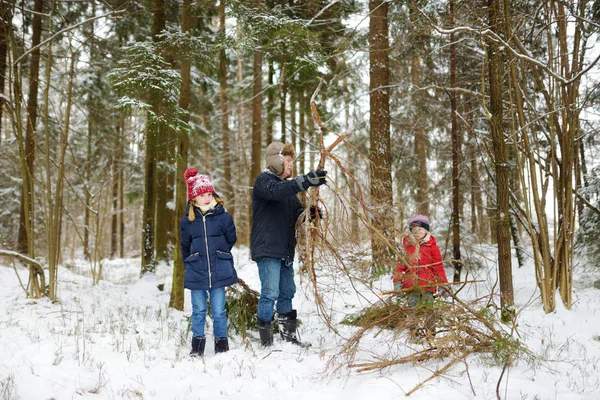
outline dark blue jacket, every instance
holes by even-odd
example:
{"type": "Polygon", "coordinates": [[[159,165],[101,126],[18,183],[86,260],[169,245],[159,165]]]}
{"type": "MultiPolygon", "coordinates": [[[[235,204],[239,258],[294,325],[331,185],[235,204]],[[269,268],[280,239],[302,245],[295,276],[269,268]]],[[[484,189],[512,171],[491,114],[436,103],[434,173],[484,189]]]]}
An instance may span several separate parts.
{"type": "Polygon", "coordinates": [[[304,209],[296,195],[302,191],[295,180],[284,180],[267,169],[258,176],[253,187],[252,200],[252,210],[253,214],[251,236],[251,257],[254,261],[262,257],[269,257],[287,260],[289,263],[293,262],[295,252],[296,240],[295,224],[298,217],[304,209]]]}
{"type": "Polygon", "coordinates": [[[196,208],[194,209],[195,215],[195,221],[189,221],[188,214],[190,205],[188,204],[185,215],[180,223],[181,251],[185,266],[184,287],[193,290],[204,290],[229,286],[236,283],[238,279],[234,266],[231,250],[237,240],[236,229],[231,215],[226,212],[222,205],[218,204],[204,215],[196,208]]]}

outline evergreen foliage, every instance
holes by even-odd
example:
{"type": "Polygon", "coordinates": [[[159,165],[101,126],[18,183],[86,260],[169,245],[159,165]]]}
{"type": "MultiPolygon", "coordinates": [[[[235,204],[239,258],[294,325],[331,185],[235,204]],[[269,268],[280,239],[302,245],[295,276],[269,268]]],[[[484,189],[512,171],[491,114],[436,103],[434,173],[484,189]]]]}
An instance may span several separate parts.
{"type": "Polygon", "coordinates": [[[236,285],[231,286],[226,289],[227,299],[226,305],[228,320],[228,330],[232,333],[240,335],[244,338],[249,336],[248,331],[258,331],[257,316],[259,293],[249,287],[241,278],[236,285]]]}
{"type": "Polygon", "coordinates": [[[107,76],[111,81],[114,87],[122,96],[116,104],[119,109],[146,113],[150,126],[165,126],[175,131],[182,129],[189,130],[189,124],[181,117],[186,113],[178,106],[179,90],[181,79],[179,75],[156,49],[155,43],[148,41],[144,42],[135,42],[123,49],[125,56],[107,76]],[[155,112],[152,105],[152,99],[161,99],[158,107],[160,113],[155,112]]]}

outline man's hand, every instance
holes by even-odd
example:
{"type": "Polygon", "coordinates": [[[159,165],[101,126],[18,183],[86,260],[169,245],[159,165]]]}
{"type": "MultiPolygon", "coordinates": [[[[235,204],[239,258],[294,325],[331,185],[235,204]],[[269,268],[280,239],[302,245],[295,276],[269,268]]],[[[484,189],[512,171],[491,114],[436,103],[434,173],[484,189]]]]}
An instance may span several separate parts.
{"type": "Polygon", "coordinates": [[[326,179],[327,171],[325,170],[317,170],[315,171],[311,171],[305,175],[300,175],[295,178],[295,180],[299,186],[302,190],[306,190],[312,186],[319,186],[327,183],[326,179]]]}

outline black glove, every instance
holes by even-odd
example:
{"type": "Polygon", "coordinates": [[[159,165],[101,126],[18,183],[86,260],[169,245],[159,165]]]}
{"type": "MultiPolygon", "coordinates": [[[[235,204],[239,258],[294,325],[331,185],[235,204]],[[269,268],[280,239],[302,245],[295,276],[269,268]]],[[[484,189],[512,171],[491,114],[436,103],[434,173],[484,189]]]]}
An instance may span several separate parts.
{"type": "Polygon", "coordinates": [[[305,175],[300,175],[295,178],[295,180],[298,185],[302,190],[306,190],[312,186],[318,186],[322,185],[326,183],[326,179],[327,171],[325,170],[319,170],[315,171],[311,171],[305,175]]]}
{"type": "Polygon", "coordinates": [[[321,209],[320,208],[320,207],[312,205],[309,209],[310,217],[310,221],[314,221],[316,218],[317,211],[320,219],[323,219],[323,214],[321,209]]]}

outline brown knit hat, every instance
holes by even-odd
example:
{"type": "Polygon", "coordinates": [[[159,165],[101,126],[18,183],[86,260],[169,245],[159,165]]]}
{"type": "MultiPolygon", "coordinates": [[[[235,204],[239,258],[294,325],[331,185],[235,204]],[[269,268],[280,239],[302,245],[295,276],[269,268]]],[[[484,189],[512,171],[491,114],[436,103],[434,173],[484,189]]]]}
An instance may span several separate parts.
{"type": "Polygon", "coordinates": [[[280,176],[283,172],[283,168],[284,156],[290,155],[293,159],[295,156],[295,151],[293,145],[288,143],[286,144],[277,141],[272,143],[267,146],[265,157],[267,168],[280,176]]]}

